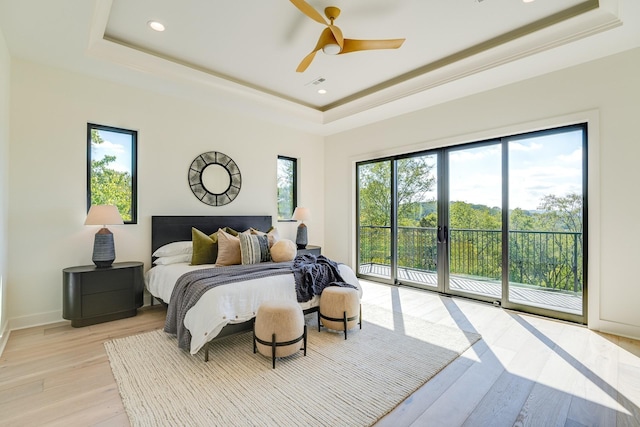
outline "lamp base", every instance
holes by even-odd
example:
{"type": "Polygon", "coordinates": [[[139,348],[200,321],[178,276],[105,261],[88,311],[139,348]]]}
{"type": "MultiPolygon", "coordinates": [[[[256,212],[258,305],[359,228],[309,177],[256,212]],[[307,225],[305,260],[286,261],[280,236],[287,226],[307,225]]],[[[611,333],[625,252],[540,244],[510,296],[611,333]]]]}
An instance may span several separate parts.
{"type": "Polygon", "coordinates": [[[94,240],[94,244],[92,260],[97,268],[107,268],[111,266],[115,259],[115,252],[113,234],[106,228],[101,228],[96,234],[94,240]]]}
{"type": "Polygon", "coordinates": [[[296,244],[298,249],[302,249],[306,248],[307,242],[307,229],[306,224],[302,223],[297,227],[296,244]]]}

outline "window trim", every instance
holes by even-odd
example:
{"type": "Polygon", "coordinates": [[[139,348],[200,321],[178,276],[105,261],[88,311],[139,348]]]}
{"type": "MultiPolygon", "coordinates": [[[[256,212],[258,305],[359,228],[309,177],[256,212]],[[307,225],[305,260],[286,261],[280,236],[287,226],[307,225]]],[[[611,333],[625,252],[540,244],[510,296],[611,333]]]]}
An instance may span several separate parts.
{"type": "MultiPolygon", "coordinates": [[[[293,164],[293,171],[292,194],[292,214],[296,207],[297,207],[298,199],[298,159],[292,157],[281,155],[277,155],[277,161],[282,160],[291,161],[293,164]]],[[[290,219],[280,218],[278,206],[277,209],[277,222],[296,222],[296,220],[290,219]]],[[[276,181],[278,182],[278,176],[276,181]]],[[[276,174],[278,175],[278,170],[276,174]]]]}
{"type": "Polygon", "coordinates": [[[92,130],[100,130],[129,135],[131,139],[131,220],[124,220],[124,224],[137,224],[137,137],[138,131],[91,123],[87,123],[87,164],[86,181],[87,213],[92,204],[91,177],[92,146],[91,141],[91,134],[92,130]]]}

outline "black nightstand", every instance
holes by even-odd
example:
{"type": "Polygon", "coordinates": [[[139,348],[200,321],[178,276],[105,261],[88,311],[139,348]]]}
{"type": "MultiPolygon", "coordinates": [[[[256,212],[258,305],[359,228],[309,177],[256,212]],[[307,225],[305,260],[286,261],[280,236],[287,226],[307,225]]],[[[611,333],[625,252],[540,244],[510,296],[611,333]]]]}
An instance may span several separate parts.
{"type": "Polygon", "coordinates": [[[316,256],[321,255],[321,247],[319,246],[307,245],[306,248],[302,249],[297,249],[297,255],[307,254],[311,254],[316,255],[316,256]]]}
{"type": "Polygon", "coordinates": [[[103,268],[98,268],[94,265],[71,267],[63,269],[63,318],[71,320],[72,327],[80,327],[137,315],[137,308],[143,306],[143,293],[144,289],[143,262],[124,262],[122,263],[114,263],[111,267],[103,268]]]}

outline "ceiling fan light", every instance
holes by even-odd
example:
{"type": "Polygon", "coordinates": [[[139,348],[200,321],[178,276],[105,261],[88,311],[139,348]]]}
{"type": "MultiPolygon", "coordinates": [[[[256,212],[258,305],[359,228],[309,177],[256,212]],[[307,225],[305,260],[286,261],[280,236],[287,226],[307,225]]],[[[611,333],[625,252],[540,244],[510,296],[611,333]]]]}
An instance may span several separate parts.
{"type": "Polygon", "coordinates": [[[341,49],[339,45],[334,43],[330,43],[325,45],[322,49],[325,54],[332,55],[336,55],[340,53],[341,49]]]}

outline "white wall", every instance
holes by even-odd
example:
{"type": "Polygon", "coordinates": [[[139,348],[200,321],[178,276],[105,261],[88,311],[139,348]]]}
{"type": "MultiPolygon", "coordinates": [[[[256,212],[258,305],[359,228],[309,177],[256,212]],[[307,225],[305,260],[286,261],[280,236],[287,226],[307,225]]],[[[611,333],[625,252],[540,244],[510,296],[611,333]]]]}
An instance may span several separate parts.
{"type": "MultiPolygon", "coordinates": [[[[88,122],[138,130],[138,225],[110,226],[115,238],[117,261],[138,260],[150,263],[150,215],[208,215],[271,215],[276,219],[276,163],[278,154],[298,158],[300,170],[300,205],[308,206],[315,214],[309,225],[309,243],[322,245],[324,236],[323,199],[324,150],[322,138],[182,100],[15,59],[12,64],[9,224],[9,314],[12,329],[61,319],[62,301],[62,269],[69,266],[90,264],[95,227],[83,227],[86,211],[86,126],[88,122]],[[189,165],[196,156],[205,151],[220,151],[234,159],[242,173],[242,189],[234,202],[222,207],[212,207],[199,202],[189,189],[187,178],[189,165]]],[[[295,223],[276,223],[282,236],[295,239],[295,223]]]]}
{"type": "Polygon", "coordinates": [[[11,63],[9,54],[2,31],[0,29],[0,355],[8,337],[7,292],[8,265],[7,260],[8,228],[8,209],[9,187],[8,176],[9,158],[9,120],[10,80],[10,73],[11,63]]]}
{"type": "Polygon", "coordinates": [[[325,199],[326,234],[324,252],[330,257],[354,261],[354,183],[356,161],[394,154],[467,142],[581,120],[590,120],[589,221],[589,327],[640,339],[640,275],[636,267],[640,258],[640,223],[637,219],[640,209],[637,188],[640,177],[638,162],[640,158],[640,49],[635,49],[621,54],[479,94],[326,138],[325,158],[334,160],[326,165],[325,186],[328,190],[325,199]]]}

